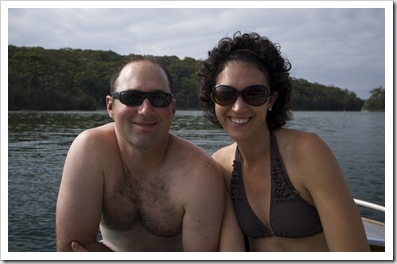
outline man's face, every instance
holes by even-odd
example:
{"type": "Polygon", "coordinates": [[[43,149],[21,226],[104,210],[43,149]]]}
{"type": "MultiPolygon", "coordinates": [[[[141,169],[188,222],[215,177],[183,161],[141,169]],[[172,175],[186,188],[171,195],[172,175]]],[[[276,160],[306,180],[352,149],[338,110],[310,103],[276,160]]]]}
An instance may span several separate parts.
{"type": "MultiPolygon", "coordinates": [[[[156,147],[160,143],[165,141],[162,140],[168,139],[169,130],[175,114],[175,99],[168,106],[162,107],[157,107],[152,105],[147,97],[140,105],[134,106],[129,106],[122,103],[118,99],[114,100],[109,95],[107,98],[107,106],[110,117],[115,121],[116,128],[116,132],[121,140],[136,147],[148,149],[156,147]]],[[[133,90],[144,92],[152,92],[156,91],[161,92],[171,93],[166,73],[157,65],[147,61],[140,61],[131,63],[124,67],[120,74],[115,86],[116,88],[115,92],[119,92],[133,90]]]]}

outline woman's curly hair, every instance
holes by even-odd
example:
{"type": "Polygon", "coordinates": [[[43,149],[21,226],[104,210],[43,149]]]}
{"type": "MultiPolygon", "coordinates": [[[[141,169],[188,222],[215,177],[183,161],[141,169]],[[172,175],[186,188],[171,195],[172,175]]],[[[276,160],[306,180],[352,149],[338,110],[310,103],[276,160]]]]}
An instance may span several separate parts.
{"type": "Polygon", "coordinates": [[[204,116],[210,121],[220,127],[221,126],[215,114],[215,104],[210,96],[216,83],[216,79],[219,74],[225,67],[227,62],[235,60],[242,61],[255,64],[268,77],[271,93],[277,92],[278,96],[276,101],[267,115],[267,123],[271,131],[285,125],[286,121],[292,118],[289,106],[291,89],[291,81],[289,76],[289,72],[291,65],[289,61],[281,56],[279,44],[274,44],[268,39],[254,32],[241,34],[238,30],[233,36],[233,38],[226,37],[221,39],[218,44],[213,50],[208,52],[209,57],[202,64],[197,74],[201,81],[201,86],[199,99],[204,111],[204,116]]]}

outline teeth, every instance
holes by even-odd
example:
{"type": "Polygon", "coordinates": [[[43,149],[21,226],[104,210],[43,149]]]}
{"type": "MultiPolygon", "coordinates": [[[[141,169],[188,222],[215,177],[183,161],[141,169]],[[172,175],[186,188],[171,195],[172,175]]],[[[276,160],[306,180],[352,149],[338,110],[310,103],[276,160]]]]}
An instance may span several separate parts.
{"type": "Polygon", "coordinates": [[[249,118],[241,118],[231,117],[231,121],[237,124],[243,124],[248,122],[249,120],[249,118]]]}

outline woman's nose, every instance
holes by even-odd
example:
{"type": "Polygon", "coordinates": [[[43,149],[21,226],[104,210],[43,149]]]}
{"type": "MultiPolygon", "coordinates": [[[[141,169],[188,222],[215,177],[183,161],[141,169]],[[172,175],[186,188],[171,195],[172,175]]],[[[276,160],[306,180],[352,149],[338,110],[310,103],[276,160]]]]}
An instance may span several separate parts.
{"type": "Polygon", "coordinates": [[[246,106],[246,102],[243,99],[241,95],[238,95],[237,99],[236,100],[233,104],[232,109],[233,111],[237,112],[245,110],[246,106]]]}

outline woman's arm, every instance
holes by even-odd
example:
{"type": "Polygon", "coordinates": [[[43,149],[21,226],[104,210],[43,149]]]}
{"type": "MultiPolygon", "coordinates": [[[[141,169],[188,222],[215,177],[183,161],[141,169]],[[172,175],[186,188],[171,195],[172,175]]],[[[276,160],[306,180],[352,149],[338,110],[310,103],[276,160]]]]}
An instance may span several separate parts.
{"type": "Polygon", "coordinates": [[[228,191],[226,191],[225,194],[226,195],[225,200],[225,207],[223,219],[222,224],[220,242],[220,251],[233,252],[244,252],[245,250],[244,238],[241,230],[236,218],[234,210],[232,201],[230,195],[228,191]]]}
{"type": "Polygon", "coordinates": [[[317,135],[308,133],[301,137],[298,149],[300,153],[298,158],[302,168],[300,174],[303,178],[303,184],[310,194],[317,209],[320,216],[328,246],[331,251],[369,251],[369,247],[364,228],[359,211],[354,201],[338,163],[329,147],[317,136],[317,135]]]}
{"type": "Polygon", "coordinates": [[[225,193],[225,206],[222,224],[221,234],[220,241],[220,251],[224,251],[231,252],[235,251],[240,252],[244,252],[245,248],[244,237],[235,215],[233,204],[230,193],[230,189],[231,173],[233,161],[233,155],[229,152],[235,149],[235,145],[220,149],[212,155],[213,159],[217,162],[222,173],[226,188],[225,193]]]}

